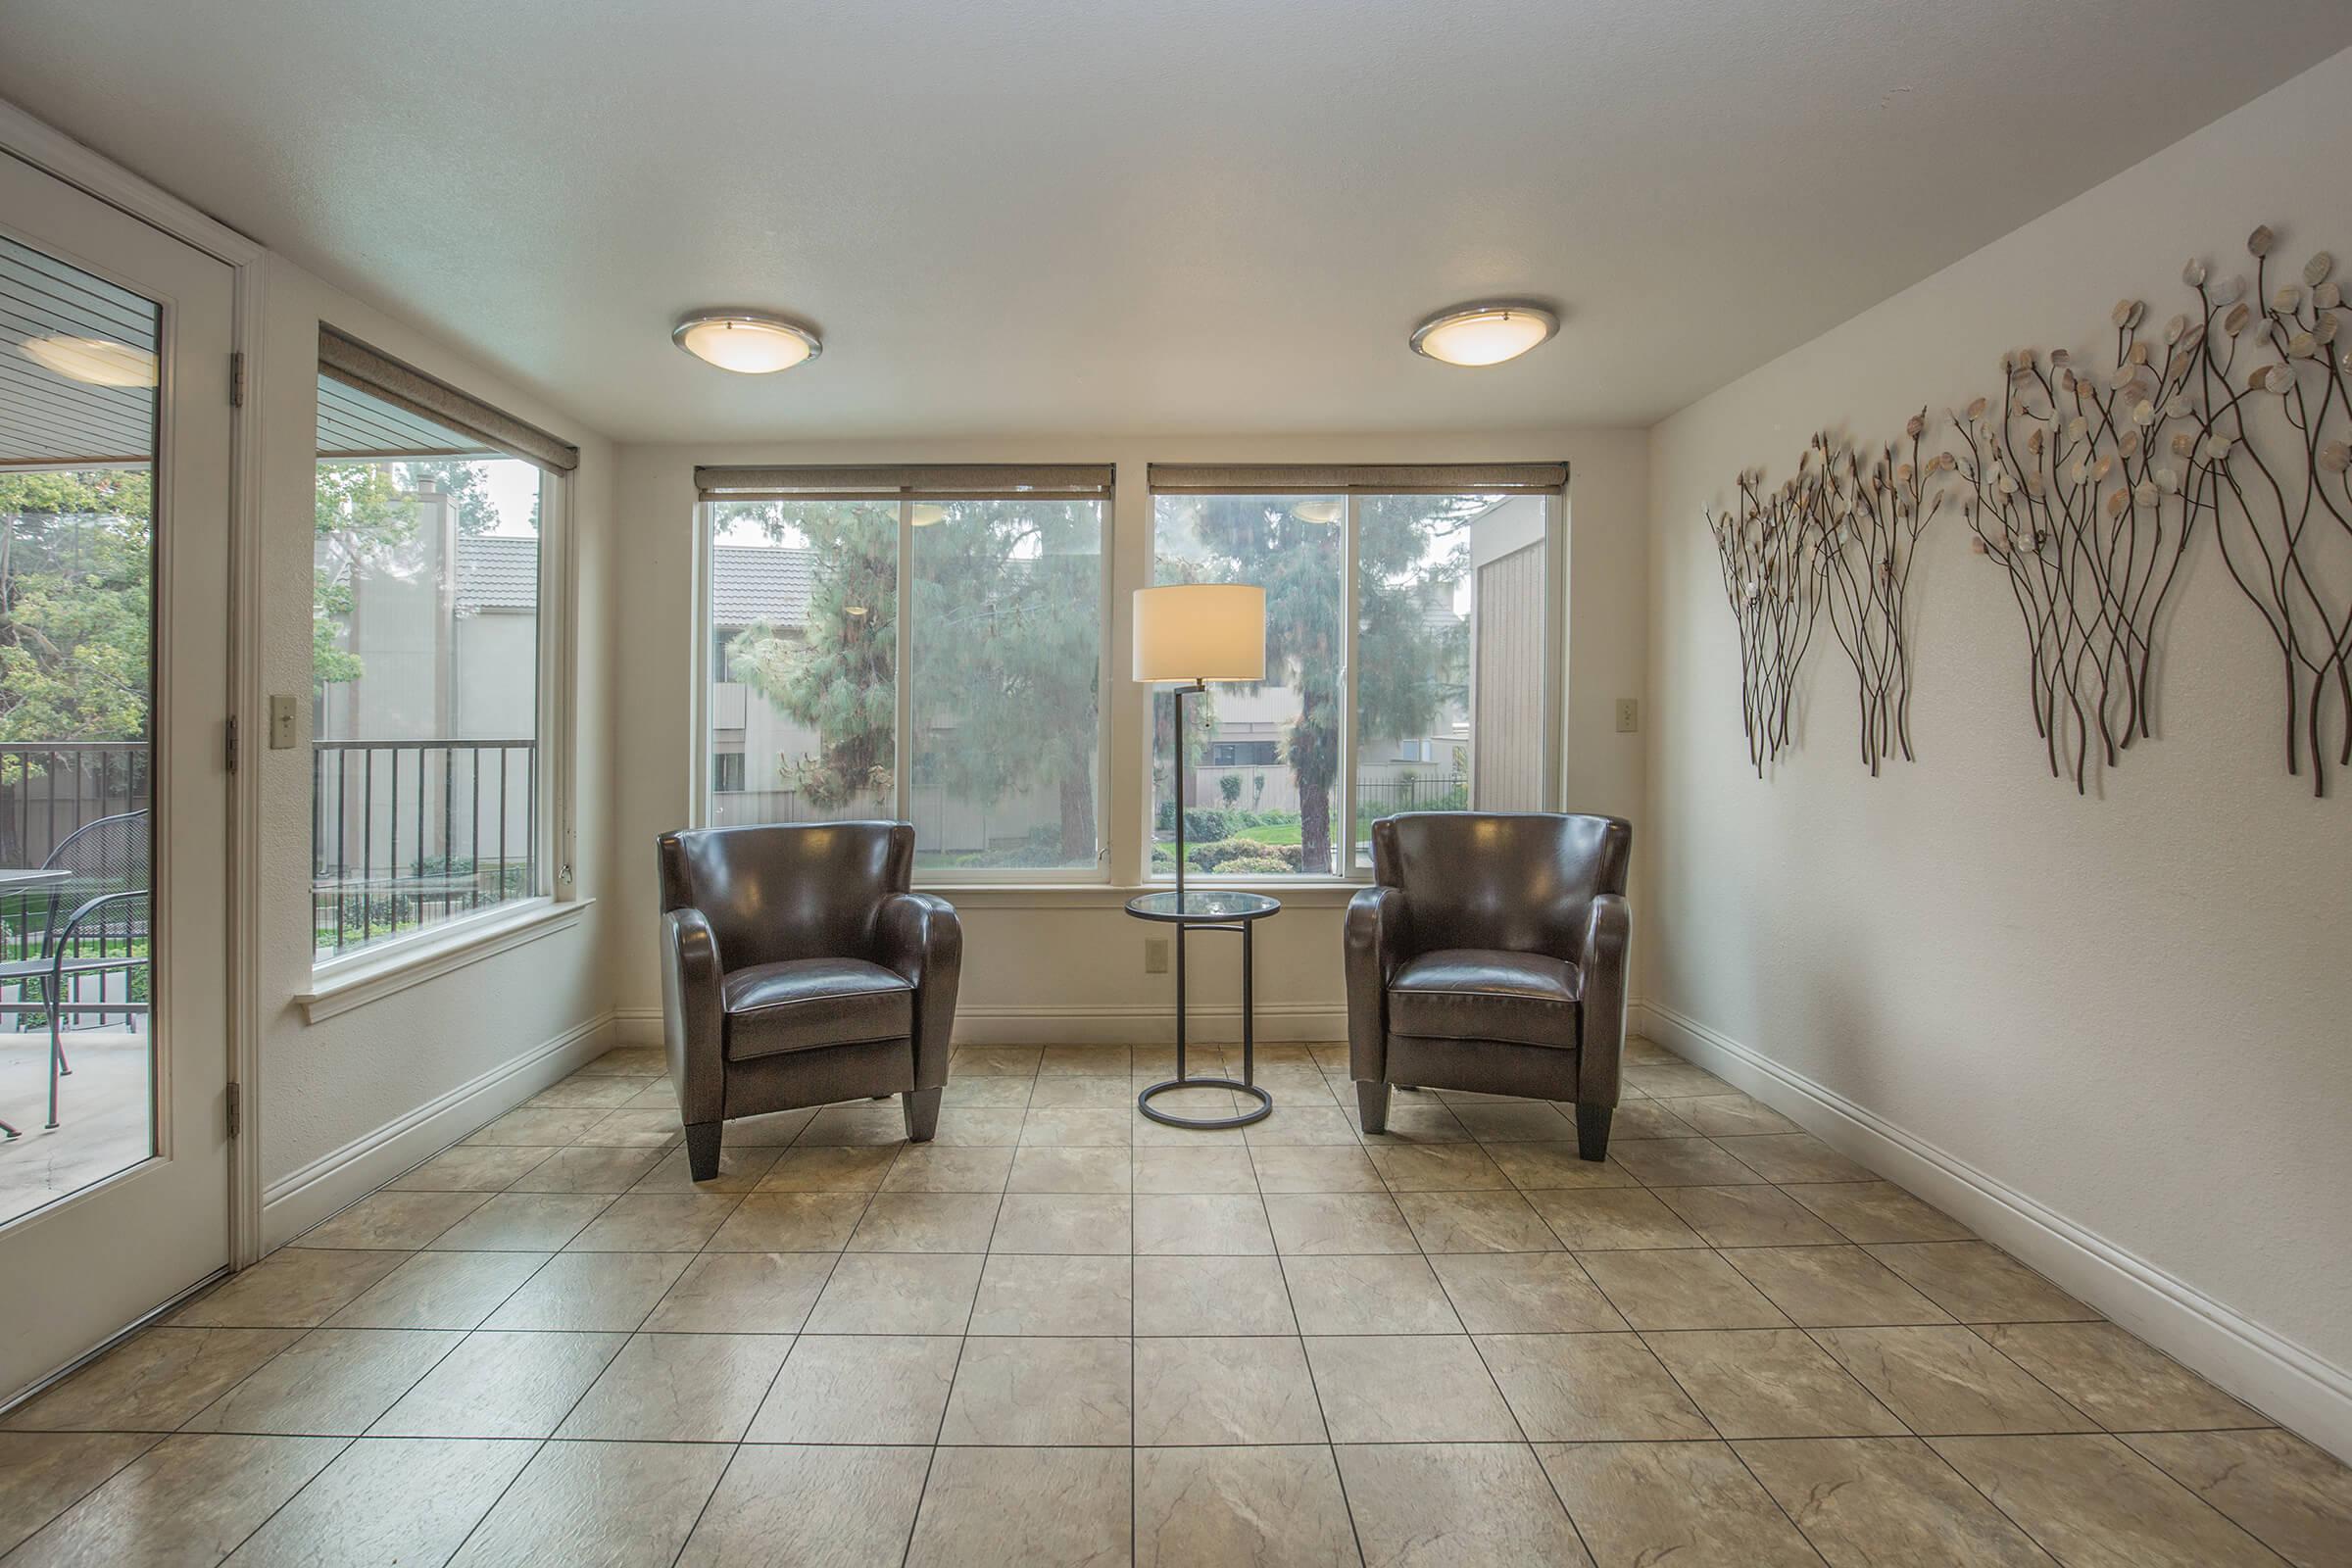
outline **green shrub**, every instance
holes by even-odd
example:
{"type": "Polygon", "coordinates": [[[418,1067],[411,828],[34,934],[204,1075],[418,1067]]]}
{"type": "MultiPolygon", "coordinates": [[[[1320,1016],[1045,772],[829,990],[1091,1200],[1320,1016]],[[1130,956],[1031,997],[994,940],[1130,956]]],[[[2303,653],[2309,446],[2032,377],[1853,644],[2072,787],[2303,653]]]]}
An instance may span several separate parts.
{"type": "Polygon", "coordinates": [[[1238,858],[1223,863],[1218,869],[1224,875],[1279,875],[1297,871],[1296,863],[1286,863],[1282,860],[1259,856],[1238,858]]]}
{"type": "Polygon", "coordinates": [[[1297,870],[1300,862],[1300,847],[1269,845],[1243,838],[1229,838],[1187,847],[1187,864],[1205,871],[1223,871],[1231,869],[1231,862],[1245,859],[1254,863],[1250,869],[1297,870]]]}

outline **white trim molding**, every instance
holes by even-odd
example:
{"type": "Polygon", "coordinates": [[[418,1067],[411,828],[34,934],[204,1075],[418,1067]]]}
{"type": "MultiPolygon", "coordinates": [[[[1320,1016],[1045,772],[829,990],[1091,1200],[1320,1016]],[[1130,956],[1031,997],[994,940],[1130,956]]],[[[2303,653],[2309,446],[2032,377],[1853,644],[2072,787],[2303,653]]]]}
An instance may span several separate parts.
{"type": "Polygon", "coordinates": [[[1763,1054],[1655,1001],[1644,1001],[1637,1014],[1647,1037],[1786,1114],[1838,1150],[1940,1207],[2104,1314],[2278,1421],[2338,1455],[2352,1454],[2352,1374],[2216,1300],[2194,1287],[1966,1162],[1763,1054]]]}
{"type": "Polygon", "coordinates": [[[613,1044],[613,1016],[606,1011],[451,1090],[270,1184],[263,1194],[261,1234],[264,1252],[284,1244],[434,1153],[476,1131],[498,1115],[591,1061],[613,1044]]]}
{"type": "Polygon", "coordinates": [[[315,1024],[423,982],[575,926],[595,901],[589,898],[570,901],[534,900],[518,907],[466,920],[318,967],[311,989],[292,999],[304,1009],[306,1021],[315,1024]]]}
{"type": "MultiPolygon", "coordinates": [[[[1174,1011],[1166,1004],[1040,1005],[1042,1004],[959,1004],[953,1036],[954,1045],[1047,1045],[1051,1044],[1167,1045],[1174,1041],[1174,1011]]],[[[1260,1043],[1336,1042],[1348,1037],[1345,1002],[1261,1003],[1256,1009],[1255,1037],[1260,1043]]],[[[1238,1004],[1196,1004],[1189,1010],[1191,1040],[1204,1044],[1235,1043],[1242,1037],[1238,1004]]],[[[658,1006],[615,1009],[615,1045],[662,1045],[663,1019],[658,1006]]]]}

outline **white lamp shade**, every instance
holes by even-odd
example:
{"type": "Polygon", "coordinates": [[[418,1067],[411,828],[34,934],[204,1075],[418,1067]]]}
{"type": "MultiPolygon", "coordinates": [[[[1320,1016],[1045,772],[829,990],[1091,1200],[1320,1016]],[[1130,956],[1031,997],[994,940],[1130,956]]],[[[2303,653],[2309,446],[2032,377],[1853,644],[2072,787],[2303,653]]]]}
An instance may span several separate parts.
{"type": "Polygon", "coordinates": [[[1264,589],[1252,585],[1186,584],[1137,590],[1133,597],[1134,642],[1134,678],[1140,682],[1258,681],[1265,677],[1265,623],[1264,589]]]}

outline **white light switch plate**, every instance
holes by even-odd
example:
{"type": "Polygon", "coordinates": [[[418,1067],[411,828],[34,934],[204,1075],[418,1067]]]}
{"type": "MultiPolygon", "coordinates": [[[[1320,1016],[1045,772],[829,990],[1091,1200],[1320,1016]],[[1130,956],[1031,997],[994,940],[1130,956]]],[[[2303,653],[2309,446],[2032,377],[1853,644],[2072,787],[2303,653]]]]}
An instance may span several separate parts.
{"type": "Polygon", "coordinates": [[[1618,698],[1615,707],[1615,728],[1618,733],[1635,733],[1639,728],[1639,704],[1636,698],[1618,698]]]}
{"type": "Polygon", "coordinates": [[[269,698],[269,747],[274,750],[294,749],[297,745],[298,701],[292,694],[270,694],[269,698]]]}

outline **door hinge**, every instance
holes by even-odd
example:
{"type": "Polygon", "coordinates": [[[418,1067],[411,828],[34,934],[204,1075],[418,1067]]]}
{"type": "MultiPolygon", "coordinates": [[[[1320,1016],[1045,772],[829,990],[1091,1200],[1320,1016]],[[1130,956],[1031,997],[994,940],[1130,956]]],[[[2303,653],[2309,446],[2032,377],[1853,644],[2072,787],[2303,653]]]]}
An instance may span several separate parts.
{"type": "Polygon", "coordinates": [[[242,351],[232,352],[229,358],[229,403],[232,408],[242,408],[244,404],[245,386],[245,356],[242,351]]]}
{"type": "Polygon", "coordinates": [[[233,774],[237,771],[239,760],[238,718],[232,714],[225,720],[225,758],[227,770],[233,774]]]}
{"type": "Polygon", "coordinates": [[[241,1135],[242,1118],[241,1109],[241,1084],[231,1081],[226,1086],[226,1111],[227,1135],[231,1140],[241,1135]]]}

